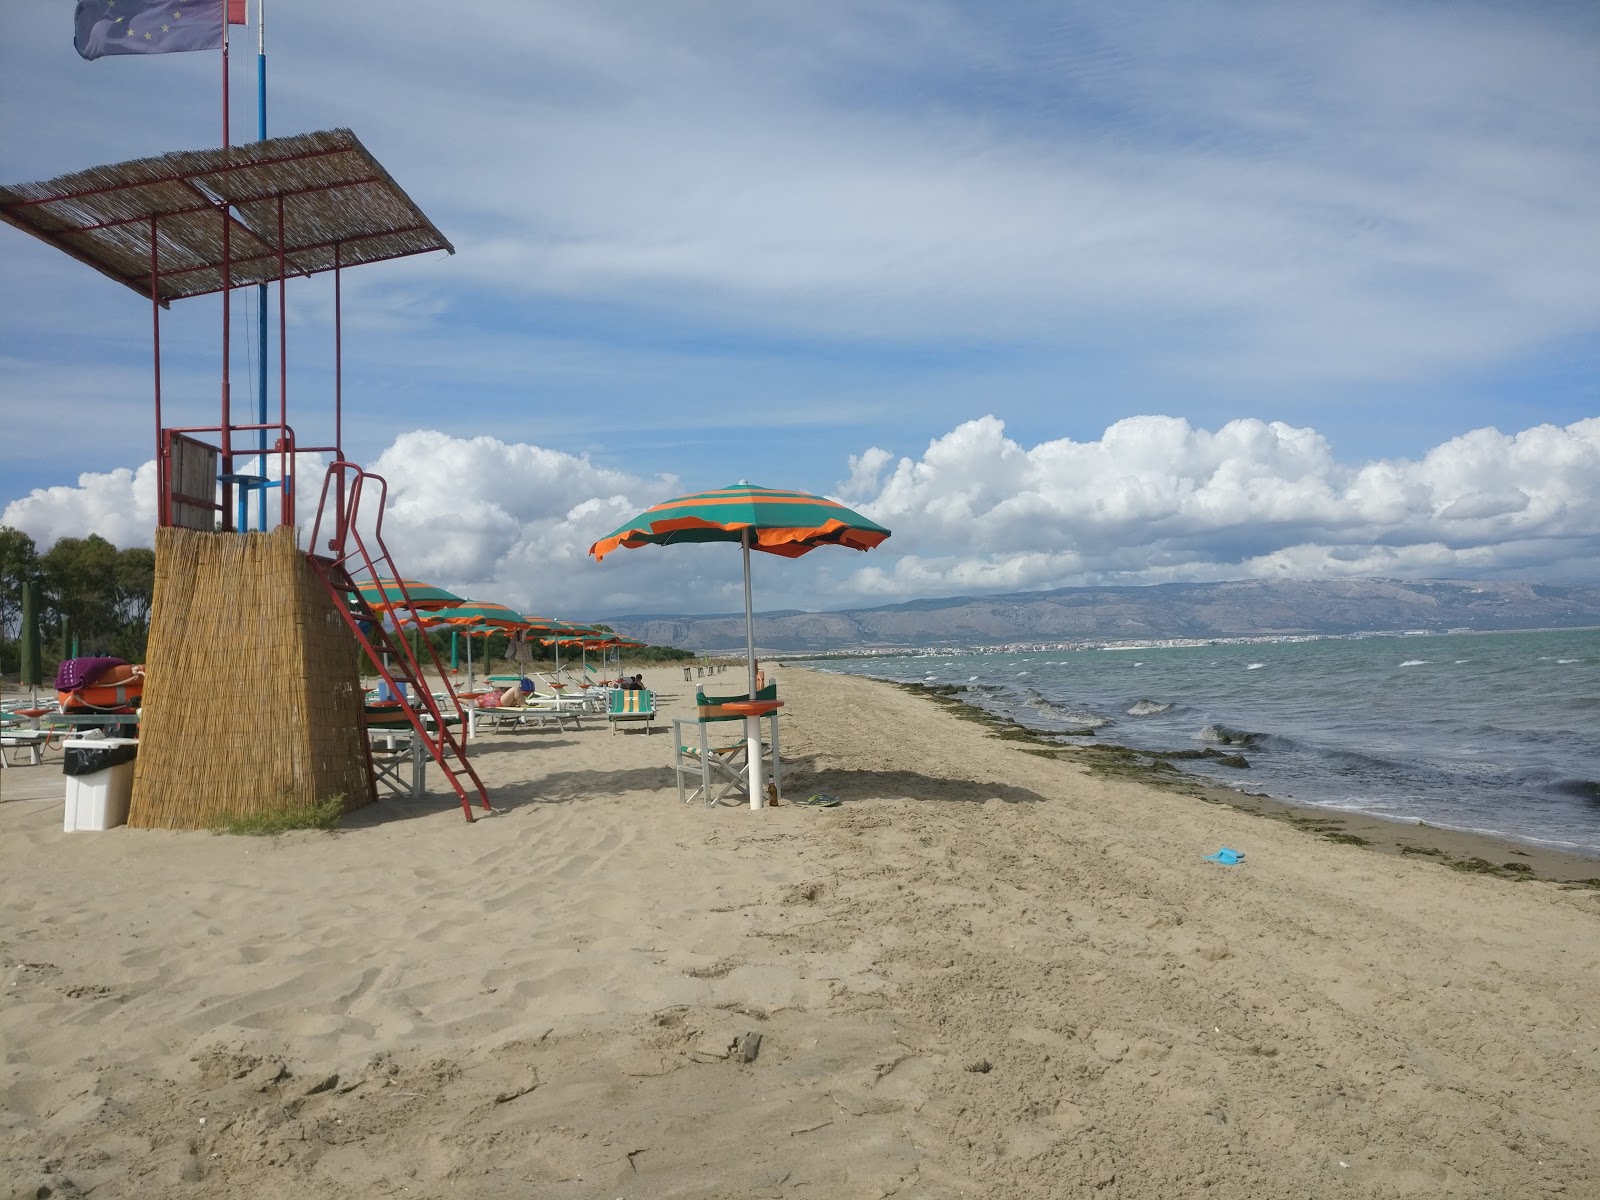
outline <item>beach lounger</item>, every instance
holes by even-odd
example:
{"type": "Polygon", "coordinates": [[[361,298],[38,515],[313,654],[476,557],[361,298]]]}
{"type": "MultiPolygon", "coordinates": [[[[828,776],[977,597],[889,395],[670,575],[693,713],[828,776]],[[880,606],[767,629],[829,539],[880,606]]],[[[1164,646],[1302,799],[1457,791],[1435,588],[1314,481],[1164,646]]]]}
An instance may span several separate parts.
{"type": "MultiPolygon", "coordinates": [[[[745,695],[709,698],[702,690],[696,694],[697,714],[695,718],[673,718],[674,768],[680,802],[688,803],[700,798],[708,808],[732,798],[737,802],[749,802],[748,743],[744,734],[745,716],[721,708],[727,702],[747,699],[745,695]],[[731,729],[718,729],[719,724],[736,723],[731,729]]],[[[777,713],[767,714],[769,739],[762,742],[761,753],[770,756],[770,780],[781,793],[781,766],[779,753],[777,713]]],[[[776,700],[777,687],[775,683],[757,690],[758,700],[776,700]]]]}
{"type": "Polygon", "coordinates": [[[649,689],[619,690],[611,692],[608,719],[613,735],[621,724],[644,724],[647,735],[653,731],[653,723],[657,714],[653,694],[649,689]]]}
{"type": "Polygon", "coordinates": [[[8,730],[0,736],[0,767],[12,767],[11,755],[17,752],[26,751],[31,765],[40,765],[42,761],[42,752],[50,733],[42,730],[20,730],[8,730]]]}

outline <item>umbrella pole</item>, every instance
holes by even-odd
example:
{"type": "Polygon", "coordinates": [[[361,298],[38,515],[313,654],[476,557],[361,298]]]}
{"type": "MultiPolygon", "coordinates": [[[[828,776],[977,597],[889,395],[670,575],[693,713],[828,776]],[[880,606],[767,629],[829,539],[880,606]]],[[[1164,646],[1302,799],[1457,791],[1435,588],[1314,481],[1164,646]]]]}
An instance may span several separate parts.
{"type": "MultiPolygon", "coordinates": [[[[745,609],[747,630],[748,698],[754,701],[757,696],[750,553],[751,530],[747,527],[740,532],[743,555],[745,609]]],[[[746,720],[747,754],[750,791],[750,805],[753,811],[765,808],[762,766],[760,716],[748,716],[746,720]]]]}

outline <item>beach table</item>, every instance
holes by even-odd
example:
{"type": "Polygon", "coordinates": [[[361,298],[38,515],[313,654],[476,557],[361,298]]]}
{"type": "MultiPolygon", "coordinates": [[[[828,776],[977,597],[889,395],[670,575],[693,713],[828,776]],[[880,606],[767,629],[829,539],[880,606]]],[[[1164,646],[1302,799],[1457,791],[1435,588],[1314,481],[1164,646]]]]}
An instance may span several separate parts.
{"type": "Polygon", "coordinates": [[[46,729],[74,728],[113,725],[132,730],[131,736],[136,736],[140,718],[138,711],[131,713],[50,713],[39,718],[40,726],[46,729]]]}
{"type": "Polygon", "coordinates": [[[725,700],[719,704],[723,710],[745,716],[751,809],[758,810],[767,806],[762,777],[761,717],[770,715],[774,718],[774,757],[776,762],[777,710],[784,705],[784,700],[725,700]]]}
{"type": "Polygon", "coordinates": [[[410,729],[369,728],[367,732],[372,750],[371,758],[376,781],[387,793],[419,799],[426,795],[426,767],[429,755],[423,740],[410,729]],[[409,762],[409,779],[405,769],[409,762]]]}
{"type": "MultiPolygon", "coordinates": [[[[426,742],[418,736],[405,715],[374,717],[369,713],[366,727],[376,782],[391,794],[419,799],[426,794],[426,769],[430,756],[426,742]],[[405,768],[409,762],[409,779],[405,768]]],[[[445,725],[458,724],[458,717],[446,714],[445,725]]],[[[430,725],[434,722],[431,714],[421,713],[424,723],[430,725]]]]}

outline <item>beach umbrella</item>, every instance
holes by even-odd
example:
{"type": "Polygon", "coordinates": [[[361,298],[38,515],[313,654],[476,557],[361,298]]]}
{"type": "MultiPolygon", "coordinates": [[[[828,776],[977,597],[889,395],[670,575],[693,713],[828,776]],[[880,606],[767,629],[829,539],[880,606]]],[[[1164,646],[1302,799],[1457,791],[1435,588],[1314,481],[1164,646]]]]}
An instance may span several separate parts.
{"type": "Polygon", "coordinates": [[[543,644],[554,648],[556,671],[558,675],[561,669],[559,653],[562,646],[581,645],[584,638],[599,636],[599,631],[583,626],[551,619],[547,623],[548,627],[542,630],[542,635],[537,638],[543,644]]]}
{"type": "MultiPolygon", "coordinates": [[[[836,502],[809,493],[761,487],[742,481],[729,487],[667,500],[645,511],[593,544],[589,551],[598,561],[615,549],[688,542],[727,541],[741,544],[743,556],[749,698],[754,699],[757,693],[750,555],[753,550],[794,559],[824,545],[838,545],[864,551],[874,548],[890,536],[890,531],[836,502]]],[[[747,719],[752,807],[761,808],[759,718],[747,719]]]]}
{"type": "Polygon", "coordinates": [[[462,598],[442,588],[416,580],[391,578],[380,578],[357,583],[356,589],[368,606],[377,612],[408,605],[420,611],[434,610],[463,604],[462,598]]]}
{"type": "Polygon", "coordinates": [[[523,615],[508,607],[497,603],[467,600],[448,606],[427,611],[424,615],[424,624],[430,626],[441,623],[457,626],[489,626],[498,630],[519,629],[525,626],[523,615]]]}
{"type": "MultiPolygon", "coordinates": [[[[542,644],[554,646],[556,653],[556,667],[560,671],[559,650],[562,646],[579,646],[583,669],[588,672],[586,657],[588,649],[606,636],[600,631],[592,628],[580,626],[568,626],[565,630],[550,631],[549,635],[539,639],[542,644]]],[[[585,675],[584,686],[588,686],[585,675]]]]}
{"type": "MultiPolygon", "coordinates": [[[[415,624],[425,629],[445,626],[468,635],[468,685],[470,690],[474,683],[470,637],[513,631],[522,627],[524,619],[513,609],[496,603],[466,600],[446,607],[436,608],[420,613],[415,624]]],[[[402,619],[401,625],[412,623],[402,619]]]]}

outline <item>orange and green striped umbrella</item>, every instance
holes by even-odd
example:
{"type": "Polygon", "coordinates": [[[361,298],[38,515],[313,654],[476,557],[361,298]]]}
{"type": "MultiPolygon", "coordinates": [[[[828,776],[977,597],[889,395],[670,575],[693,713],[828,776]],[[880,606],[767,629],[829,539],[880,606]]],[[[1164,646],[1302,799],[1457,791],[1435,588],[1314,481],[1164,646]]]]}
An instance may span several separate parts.
{"type": "Polygon", "coordinates": [[[715,541],[748,542],[751,549],[790,558],[798,557],[821,545],[842,545],[861,550],[871,549],[890,536],[890,531],[834,501],[808,493],[755,486],[743,481],[734,486],[663,501],[591,545],[590,552],[599,560],[618,547],[635,548],[649,544],[715,541]]]}
{"type": "Polygon", "coordinates": [[[522,628],[525,623],[521,614],[506,606],[491,602],[467,601],[426,613],[425,621],[426,625],[443,624],[467,626],[491,626],[501,629],[522,628]]]}
{"type": "Polygon", "coordinates": [[[874,548],[890,536],[890,530],[833,501],[810,493],[762,487],[743,481],[729,487],[663,501],[592,544],[590,552],[598,561],[615,549],[689,542],[724,541],[739,543],[743,547],[749,690],[752,699],[756,696],[753,605],[751,591],[750,552],[754,550],[794,559],[824,545],[838,545],[864,551],[874,548]]]}
{"type": "Polygon", "coordinates": [[[408,598],[412,607],[420,611],[443,608],[463,603],[462,598],[444,589],[417,580],[390,578],[379,578],[357,583],[356,589],[368,606],[376,611],[406,606],[408,598]]]}

